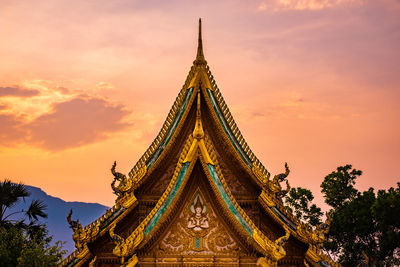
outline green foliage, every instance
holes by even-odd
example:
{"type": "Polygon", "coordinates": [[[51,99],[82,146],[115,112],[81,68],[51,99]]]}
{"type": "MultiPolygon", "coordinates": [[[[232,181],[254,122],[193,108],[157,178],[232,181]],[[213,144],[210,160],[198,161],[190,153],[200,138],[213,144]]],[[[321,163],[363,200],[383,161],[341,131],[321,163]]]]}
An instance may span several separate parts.
{"type": "Polygon", "coordinates": [[[321,209],[314,204],[310,204],[314,198],[313,194],[310,190],[299,187],[295,188],[292,188],[289,192],[285,199],[285,204],[286,202],[288,209],[293,213],[294,211],[295,216],[299,219],[309,223],[314,226],[315,226],[321,223],[321,218],[322,214],[321,209]]]}
{"type": "Polygon", "coordinates": [[[0,226],[0,261],[3,267],[13,266],[17,266],[17,260],[20,255],[24,245],[25,240],[24,239],[22,230],[16,227],[12,227],[6,230],[6,229],[0,226]]]}
{"type": "Polygon", "coordinates": [[[361,171],[353,169],[351,165],[347,165],[342,167],[338,167],[337,170],[326,176],[321,186],[325,198],[325,202],[333,208],[328,212],[332,218],[331,226],[324,245],[325,249],[331,253],[339,257],[340,263],[344,266],[356,266],[364,261],[363,253],[368,257],[370,266],[391,266],[399,264],[400,254],[400,183],[397,189],[391,188],[387,191],[381,190],[376,194],[373,188],[363,192],[360,192],[354,187],[357,177],[361,175],[361,171]]]}
{"type": "Polygon", "coordinates": [[[52,239],[45,226],[38,223],[38,219],[47,217],[45,211],[46,205],[40,201],[36,200],[32,201],[27,210],[22,210],[12,211],[13,206],[19,201],[30,195],[24,184],[17,184],[13,183],[8,180],[5,180],[0,183],[0,262],[2,267],[20,267],[57,266],[62,259],[62,255],[66,253],[62,248],[62,243],[58,242],[54,245],[50,244],[52,239]],[[12,219],[16,215],[23,215],[30,221],[26,224],[24,219],[12,219]]]}
{"type": "Polygon", "coordinates": [[[43,211],[45,210],[47,206],[42,202],[38,200],[33,200],[30,205],[27,211],[26,212],[26,217],[27,215],[30,221],[35,221],[39,219],[39,217],[46,218],[47,218],[47,214],[43,211]]]}
{"type": "MultiPolygon", "coordinates": [[[[329,214],[332,220],[324,245],[324,250],[338,259],[343,266],[358,266],[364,262],[367,256],[369,266],[400,266],[400,182],[395,189],[381,190],[375,193],[373,188],[360,193],[354,186],[358,177],[363,173],[359,170],[353,169],[351,165],[346,165],[337,168],[337,170],[327,175],[321,185],[323,195],[327,204],[331,206],[329,214]]],[[[296,217],[315,226],[321,222],[321,210],[316,205],[311,203],[314,198],[310,190],[298,187],[291,189],[285,201],[296,217]]]]}
{"type": "Polygon", "coordinates": [[[356,178],[362,174],[362,171],[354,169],[352,169],[352,165],[347,165],[336,168],[337,170],[326,176],[321,184],[322,192],[325,198],[325,202],[332,207],[336,208],[340,206],[345,202],[350,200],[356,196],[358,191],[354,187],[355,182],[356,178]]]}
{"type": "Polygon", "coordinates": [[[62,255],[66,253],[62,249],[62,242],[57,242],[55,246],[50,244],[52,237],[48,235],[47,230],[45,226],[41,226],[31,238],[23,229],[13,226],[6,229],[0,226],[0,258],[1,266],[8,267],[26,267],[33,266],[31,267],[45,266],[56,266],[62,259],[62,255]]]}
{"type": "Polygon", "coordinates": [[[383,190],[379,190],[375,201],[371,208],[372,214],[376,224],[376,234],[379,245],[379,249],[374,257],[380,261],[390,262],[394,265],[400,265],[400,183],[398,183],[396,189],[391,188],[387,191],[383,190]],[[397,250],[397,257],[395,257],[391,254],[397,250]]]}
{"type": "Polygon", "coordinates": [[[352,201],[348,201],[336,209],[331,211],[332,220],[329,232],[324,247],[334,254],[340,256],[341,263],[345,266],[355,266],[363,260],[363,255],[359,252],[364,251],[369,256],[376,247],[375,236],[375,224],[370,209],[375,200],[375,195],[372,188],[368,191],[365,191],[363,194],[359,193],[352,201]]]}
{"type": "Polygon", "coordinates": [[[363,257],[360,253],[361,250],[368,256],[370,263],[375,266],[392,266],[400,264],[400,216],[400,185],[399,183],[397,189],[390,188],[388,191],[380,190],[377,195],[372,188],[362,193],[358,193],[352,200],[345,203],[341,206],[331,211],[333,217],[330,230],[327,236],[327,240],[324,247],[338,256],[339,254],[341,263],[345,266],[355,266],[363,261],[363,257]]]}

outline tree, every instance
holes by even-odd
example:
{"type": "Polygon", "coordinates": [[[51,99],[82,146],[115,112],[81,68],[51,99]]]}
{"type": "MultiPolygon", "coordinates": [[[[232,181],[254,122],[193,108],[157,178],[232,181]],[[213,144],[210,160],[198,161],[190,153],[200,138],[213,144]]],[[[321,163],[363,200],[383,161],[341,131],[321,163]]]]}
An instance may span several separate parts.
{"type": "Polygon", "coordinates": [[[7,231],[4,227],[0,227],[0,261],[2,264],[2,266],[17,266],[17,260],[20,255],[24,245],[24,241],[23,234],[22,230],[16,227],[10,227],[7,231]]]}
{"type": "Polygon", "coordinates": [[[351,165],[344,165],[325,177],[321,185],[322,191],[324,195],[326,203],[332,207],[329,213],[332,219],[330,230],[326,237],[325,248],[331,253],[339,257],[341,264],[345,266],[356,266],[364,261],[363,253],[367,256],[370,265],[379,266],[392,266],[399,263],[400,255],[400,219],[398,215],[400,212],[400,183],[397,189],[391,188],[387,191],[381,190],[376,194],[373,188],[363,192],[359,192],[354,186],[358,177],[363,173],[359,170],[353,169],[351,165]]]}
{"type": "Polygon", "coordinates": [[[315,226],[321,223],[321,216],[324,214],[321,212],[321,208],[317,207],[317,205],[311,203],[314,198],[313,194],[310,190],[299,187],[295,188],[292,188],[289,192],[285,199],[285,204],[286,202],[288,208],[292,213],[294,212],[296,217],[301,220],[307,222],[313,226],[315,226]]]}
{"type": "MultiPolygon", "coordinates": [[[[360,266],[367,257],[369,266],[400,266],[400,183],[397,184],[397,188],[391,188],[387,190],[380,190],[376,194],[373,188],[360,193],[355,187],[357,178],[363,173],[359,170],[353,169],[351,165],[345,165],[338,168],[324,178],[321,187],[326,202],[331,208],[328,213],[331,218],[331,225],[324,244],[324,250],[336,257],[343,266],[360,266]]],[[[296,217],[315,226],[320,222],[321,215],[320,210],[315,204],[311,204],[313,196],[310,190],[302,188],[293,188],[284,201],[294,213],[296,217]]]]}
{"type": "Polygon", "coordinates": [[[19,210],[13,211],[12,209],[18,201],[25,200],[30,194],[24,185],[20,183],[16,184],[8,180],[5,180],[0,183],[0,260],[1,266],[8,267],[22,266],[27,267],[32,266],[56,266],[60,262],[65,251],[62,250],[62,243],[57,241],[55,245],[50,244],[52,237],[48,235],[47,227],[39,223],[39,218],[47,218],[45,211],[46,205],[42,202],[34,199],[30,204],[27,210],[19,210]],[[25,222],[28,218],[28,223],[25,222]]]}
{"type": "Polygon", "coordinates": [[[354,169],[352,169],[352,165],[345,165],[337,168],[337,170],[326,176],[323,181],[321,185],[322,190],[320,191],[324,194],[325,202],[333,208],[336,208],[340,206],[345,202],[354,198],[357,194],[358,190],[354,188],[356,178],[362,174],[362,171],[354,169]]]}
{"type": "Polygon", "coordinates": [[[52,237],[48,235],[48,231],[43,224],[32,236],[28,235],[24,230],[16,226],[12,226],[7,229],[0,227],[0,260],[1,266],[8,267],[22,267],[53,266],[57,266],[62,259],[62,257],[66,252],[62,248],[62,244],[59,240],[55,245],[51,245],[52,237]]]}
{"type": "Polygon", "coordinates": [[[376,222],[376,236],[379,244],[379,248],[374,256],[380,261],[386,260],[385,261],[394,265],[400,266],[400,190],[400,183],[397,183],[397,189],[391,188],[387,191],[383,190],[379,190],[375,201],[371,208],[373,217],[376,222]]]}
{"type": "Polygon", "coordinates": [[[375,194],[372,188],[369,190],[359,194],[352,200],[345,203],[339,207],[330,211],[332,219],[330,229],[326,237],[325,248],[335,255],[339,256],[340,262],[345,266],[355,266],[364,260],[361,251],[363,251],[369,257],[372,255],[377,245],[375,241],[375,232],[376,232],[374,219],[371,213],[371,207],[375,200],[375,194]]]}
{"type": "Polygon", "coordinates": [[[17,225],[20,227],[28,228],[30,223],[32,227],[36,221],[40,218],[47,218],[47,214],[44,212],[46,205],[42,202],[38,200],[33,200],[29,206],[27,210],[8,211],[18,202],[24,199],[30,195],[29,191],[26,188],[22,183],[16,184],[7,179],[0,183],[0,227],[4,227],[6,228],[17,225]],[[19,216],[23,215],[29,220],[29,224],[25,224],[25,219],[20,218],[14,219],[14,217],[18,215],[19,216]]]}

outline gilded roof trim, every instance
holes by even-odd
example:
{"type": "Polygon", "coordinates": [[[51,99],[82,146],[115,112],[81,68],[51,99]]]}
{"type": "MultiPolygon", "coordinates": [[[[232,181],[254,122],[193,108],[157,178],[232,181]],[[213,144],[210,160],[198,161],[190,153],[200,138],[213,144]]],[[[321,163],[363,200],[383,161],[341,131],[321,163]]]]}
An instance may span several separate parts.
{"type": "MultiPolygon", "coordinates": [[[[187,77],[185,82],[176,99],[172,106],[162,127],[160,131],[154,140],[149,147],[137,162],[134,166],[129,173],[130,178],[134,177],[135,173],[139,171],[144,165],[146,165],[162,145],[167,146],[169,145],[176,135],[176,134],[180,129],[180,123],[178,126],[172,133],[172,135],[167,135],[171,130],[172,126],[174,126],[173,122],[176,121],[177,116],[179,116],[179,113],[185,100],[185,96],[190,92],[189,102],[185,108],[184,113],[179,121],[184,121],[187,115],[187,107],[190,107],[193,100],[193,90],[189,89],[194,89],[191,83],[194,80],[196,72],[194,66],[192,66],[187,77]],[[165,142],[165,138],[170,138],[166,144],[165,142]]],[[[159,155],[155,161],[159,161],[160,156],[159,155]]],[[[154,161],[150,166],[150,167],[154,166],[154,161]]],[[[162,150],[165,151],[166,147],[162,150]]]]}
{"type": "Polygon", "coordinates": [[[213,88],[210,88],[213,92],[216,100],[227,123],[231,131],[236,139],[242,150],[252,162],[252,165],[257,166],[264,175],[268,176],[269,172],[268,171],[259,160],[252,151],[244,138],[241,133],[222,95],[210,70],[210,66],[209,68],[208,64],[205,68],[205,72],[210,83],[213,88]]]}
{"type": "MultiPolygon", "coordinates": [[[[234,154],[242,166],[259,186],[264,188],[265,179],[268,181],[270,174],[252,152],[240,132],[230,112],[228,107],[224,101],[222,95],[219,91],[207,64],[206,69],[207,76],[203,78],[214,88],[202,87],[201,89],[206,97],[205,96],[206,102],[212,112],[211,114],[221,127],[218,131],[223,133],[227,140],[232,146],[231,150],[236,152],[234,154]]],[[[290,213],[283,204],[279,202],[276,198],[268,197],[272,203],[269,205],[262,205],[269,215],[279,223],[285,227],[288,227],[292,233],[301,240],[304,241],[306,240],[297,235],[296,229],[300,222],[297,218],[290,213]]],[[[269,195],[269,192],[263,190],[263,193],[269,195]]],[[[205,80],[202,84],[206,84],[205,80]]]]}
{"type": "Polygon", "coordinates": [[[205,151],[198,147],[201,143],[191,135],[187,141],[181,155],[173,176],[167,188],[153,209],[149,214],[132,233],[129,237],[117,243],[113,253],[121,257],[128,257],[134,254],[136,249],[144,246],[146,240],[150,240],[153,234],[167,218],[178,198],[182,193],[195,162],[199,158],[209,182],[219,202],[227,214],[230,214],[231,221],[238,227],[240,233],[246,236],[250,235],[252,241],[250,243],[255,248],[273,261],[277,261],[286,254],[282,246],[283,243],[277,243],[269,240],[256,226],[242,209],[237,202],[231,193],[223,177],[215,156],[213,152],[212,145],[206,135],[204,139],[205,151]],[[197,151],[191,161],[187,161],[186,157],[193,144],[197,144],[197,151]],[[204,153],[208,154],[214,164],[208,163],[205,159],[208,155],[203,155],[204,153]]]}

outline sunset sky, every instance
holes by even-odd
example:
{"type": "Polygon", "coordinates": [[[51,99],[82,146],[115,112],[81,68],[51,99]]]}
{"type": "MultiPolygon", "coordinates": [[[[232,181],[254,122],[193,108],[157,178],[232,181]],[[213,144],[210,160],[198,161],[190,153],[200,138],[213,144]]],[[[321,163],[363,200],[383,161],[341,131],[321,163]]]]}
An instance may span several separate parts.
{"type": "Polygon", "coordinates": [[[400,2],[396,0],[276,0],[254,1],[157,1],[109,0],[75,1],[68,0],[0,1],[0,177],[40,187],[50,194],[71,201],[97,202],[111,206],[115,198],[110,187],[112,179],[110,168],[115,159],[118,163],[118,170],[127,174],[154,139],[183,83],[195,57],[198,17],[202,18],[205,56],[220,89],[243,135],[254,152],[273,175],[282,172],[286,160],[292,170],[288,180],[292,186],[302,186],[312,190],[319,205],[323,202],[319,186],[325,176],[337,167],[348,163],[364,172],[356,185],[361,191],[368,188],[385,189],[395,186],[400,179],[400,2]]]}

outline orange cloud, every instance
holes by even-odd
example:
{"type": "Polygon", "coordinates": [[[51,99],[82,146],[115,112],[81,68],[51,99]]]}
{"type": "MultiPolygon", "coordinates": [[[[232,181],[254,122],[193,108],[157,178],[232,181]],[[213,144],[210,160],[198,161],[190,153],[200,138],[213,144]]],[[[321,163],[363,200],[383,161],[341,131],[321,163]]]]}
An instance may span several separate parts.
{"type": "MultiPolygon", "coordinates": [[[[125,129],[132,124],[123,120],[130,113],[124,106],[114,104],[105,99],[100,98],[87,95],[79,95],[61,102],[56,102],[51,105],[50,111],[31,119],[23,115],[18,115],[12,112],[7,105],[1,105],[0,108],[3,112],[0,116],[0,125],[2,126],[0,130],[0,145],[5,146],[9,146],[13,144],[22,144],[35,146],[54,151],[81,146],[106,139],[112,133],[117,132],[125,129]]],[[[20,92],[16,90],[7,90],[14,92],[20,92]]],[[[63,91],[70,91],[63,87],[63,91]]]]}
{"type": "Polygon", "coordinates": [[[80,146],[106,139],[108,135],[113,132],[117,132],[123,130],[131,124],[122,121],[128,113],[122,105],[113,105],[102,99],[96,98],[76,98],[66,102],[55,104],[53,113],[42,115],[25,126],[31,133],[31,142],[49,150],[57,150],[80,146]]]}
{"type": "Polygon", "coordinates": [[[0,145],[9,145],[24,139],[26,134],[26,132],[22,129],[21,128],[22,123],[21,119],[13,115],[9,114],[0,114],[0,126],[1,124],[0,133],[0,145]]]}
{"type": "Polygon", "coordinates": [[[40,92],[38,90],[30,89],[25,89],[17,87],[0,87],[0,97],[10,96],[15,97],[30,97],[34,96],[39,95],[40,92]]]}

